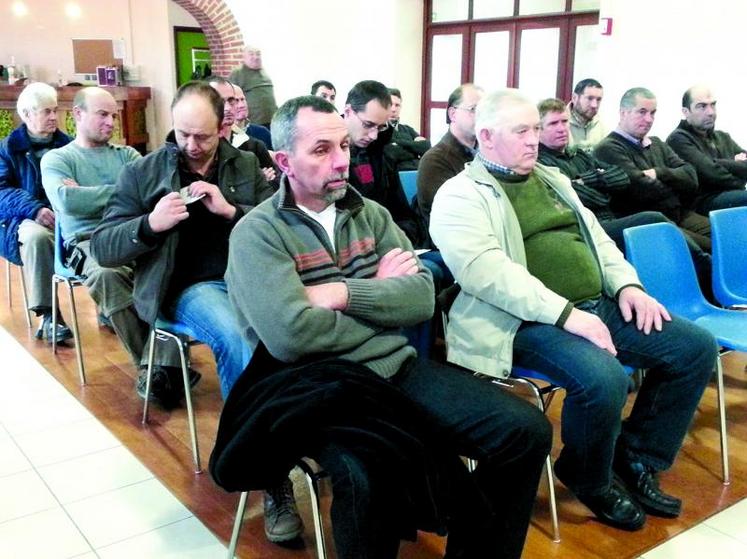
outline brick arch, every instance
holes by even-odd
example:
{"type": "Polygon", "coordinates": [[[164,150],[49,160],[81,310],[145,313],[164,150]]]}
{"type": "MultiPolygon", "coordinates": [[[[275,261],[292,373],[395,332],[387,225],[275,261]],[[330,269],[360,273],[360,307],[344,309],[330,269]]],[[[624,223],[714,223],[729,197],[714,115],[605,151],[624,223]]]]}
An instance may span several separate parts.
{"type": "Polygon", "coordinates": [[[172,0],[192,15],[200,25],[206,37],[211,54],[212,62],[212,72],[217,75],[227,77],[232,70],[242,62],[244,45],[243,36],[231,11],[222,0],[172,0]]]}

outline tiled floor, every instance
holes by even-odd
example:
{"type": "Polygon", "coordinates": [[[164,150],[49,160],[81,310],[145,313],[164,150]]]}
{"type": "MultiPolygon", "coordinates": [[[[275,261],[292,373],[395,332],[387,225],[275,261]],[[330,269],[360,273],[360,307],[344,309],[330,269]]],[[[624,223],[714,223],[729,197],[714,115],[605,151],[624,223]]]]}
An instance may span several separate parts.
{"type": "Polygon", "coordinates": [[[10,336],[0,328],[0,384],[3,388],[0,395],[0,559],[122,558],[224,558],[226,548],[114,437],[10,336]]]}
{"type": "MultiPolygon", "coordinates": [[[[131,559],[172,558],[215,559],[225,557],[225,547],[126,449],[31,356],[4,330],[0,327],[0,387],[0,509],[0,559],[47,559],[131,559]]],[[[646,553],[642,559],[684,559],[709,557],[724,559],[747,557],[747,500],[744,500],[646,553]]]]}

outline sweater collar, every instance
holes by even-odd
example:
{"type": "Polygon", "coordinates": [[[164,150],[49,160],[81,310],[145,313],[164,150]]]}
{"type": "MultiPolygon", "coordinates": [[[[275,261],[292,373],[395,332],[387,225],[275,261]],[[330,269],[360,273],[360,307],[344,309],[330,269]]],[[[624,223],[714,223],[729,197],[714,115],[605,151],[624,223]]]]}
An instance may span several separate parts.
{"type": "MultiPolygon", "coordinates": [[[[7,140],[8,151],[17,152],[23,153],[31,150],[31,141],[26,124],[22,124],[10,133],[7,140]]],[[[57,128],[53,134],[51,147],[56,148],[67,144],[71,139],[57,128]]]]}

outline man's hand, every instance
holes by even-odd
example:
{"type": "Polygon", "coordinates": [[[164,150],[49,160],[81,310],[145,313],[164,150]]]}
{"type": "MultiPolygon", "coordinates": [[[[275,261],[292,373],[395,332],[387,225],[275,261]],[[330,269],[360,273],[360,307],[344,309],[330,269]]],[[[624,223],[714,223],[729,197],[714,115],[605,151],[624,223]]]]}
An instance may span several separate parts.
{"type": "Polygon", "coordinates": [[[318,285],[305,287],[306,294],[312,306],[335,311],[343,311],[347,308],[349,295],[347,285],[343,282],[334,282],[318,285]]]}
{"type": "Polygon", "coordinates": [[[227,202],[220,190],[216,185],[203,181],[195,181],[190,186],[190,195],[195,196],[204,195],[200,202],[212,213],[222,217],[227,220],[233,219],[236,213],[236,208],[227,202]]]}
{"type": "Polygon", "coordinates": [[[74,179],[70,178],[66,178],[61,181],[64,186],[71,187],[78,187],[80,186],[74,179]]]}
{"type": "Polygon", "coordinates": [[[657,331],[662,331],[663,321],[671,321],[671,317],[665,307],[653,298],[637,287],[630,286],[623,289],[619,294],[618,303],[620,309],[623,317],[626,322],[630,322],[635,314],[637,329],[644,332],[647,336],[651,331],[653,327],[657,331]]]}
{"type": "Polygon", "coordinates": [[[36,215],[34,219],[35,222],[49,229],[53,229],[55,224],[55,214],[51,209],[44,207],[39,210],[36,215]]]}
{"type": "Polygon", "coordinates": [[[151,228],[154,232],[159,233],[170,229],[189,217],[186,206],[179,193],[172,192],[160,198],[153,210],[148,216],[148,221],[151,228]]]}
{"type": "Polygon", "coordinates": [[[387,253],[380,259],[375,277],[378,279],[383,279],[416,274],[418,271],[418,265],[417,260],[413,252],[409,251],[404,251],[400,248],[394,248],[387,253]]]}
{"type": "Polygon", "coordinates": [[[652,169],[642,170],[643,174],[654,180],[656,180],[657,177],[655,169],[651,168],[652,169]]]}
{"type": "Polygon", "coordinates": [[[735,161],[743,161],[747,160],[747,153],[744,152],[740,152],[734,156],[735,161]]]}
{"type": "Polygon", "coordinates": [[[563,327],[564,330],[571,333],[586,339],[595,345],[609,352],[613,355],[617,355],[616,349],[612,340],[611,335],[606,325],[594,314],[574,308],[568,317],[563,327]]]}
{"type": "Polygon", "coordinates": [[[276,177],[277,174],[274,168],[270,167],[266,167],[261,169],[262,172],[268,182],[269,182],[273,181],[276,177]]]}

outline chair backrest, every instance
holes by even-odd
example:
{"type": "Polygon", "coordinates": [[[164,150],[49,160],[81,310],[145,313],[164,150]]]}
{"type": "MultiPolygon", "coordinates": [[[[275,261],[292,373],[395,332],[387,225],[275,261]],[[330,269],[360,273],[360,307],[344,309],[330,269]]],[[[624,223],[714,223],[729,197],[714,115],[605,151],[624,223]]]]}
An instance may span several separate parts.
{"type": "Polygon", "coordinates": [[[624,234],[626,249],[626,258],[635,268],[646,291],[660,302],[670,311],[690,319],[694,319],[708,311],[710,307],[700,289],[691,256],[682,233],[673,223],[656,223],[624,229],[624,234]]]}
{"type": "Polygon", "coordinates": [[[409,205],[412,206],[417,194],[417,170],[413,170],[409,171],[399,171],[399,178],[406,198],[409,205]]]}
{"type": "Polygon", "coordinates": [[[747,304],[747,207],[740,207],[713,211],[709,213],[712,239],[712,267],[713,291],[717,300],[726,307],[747,304]]]}

